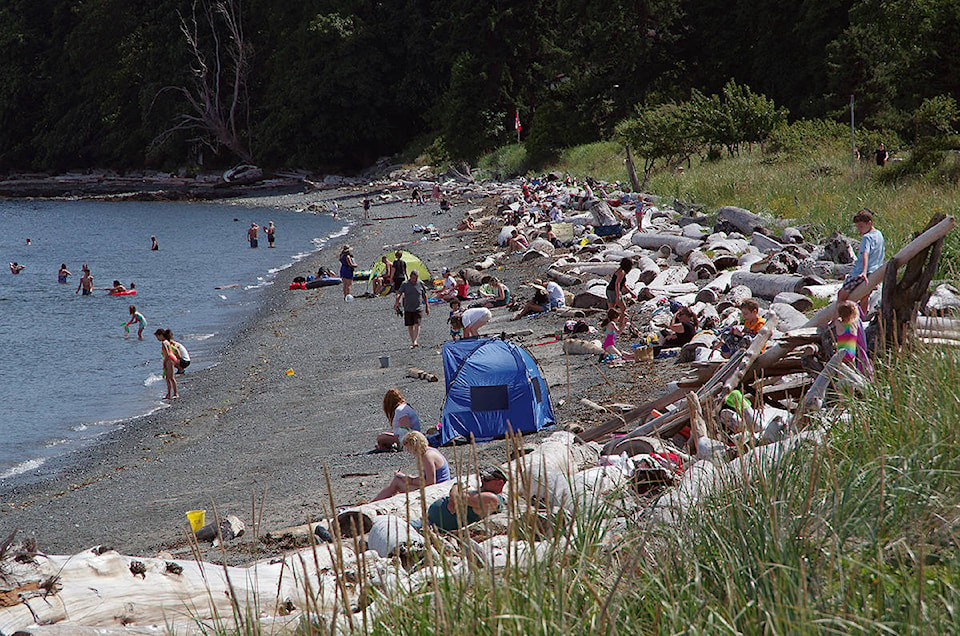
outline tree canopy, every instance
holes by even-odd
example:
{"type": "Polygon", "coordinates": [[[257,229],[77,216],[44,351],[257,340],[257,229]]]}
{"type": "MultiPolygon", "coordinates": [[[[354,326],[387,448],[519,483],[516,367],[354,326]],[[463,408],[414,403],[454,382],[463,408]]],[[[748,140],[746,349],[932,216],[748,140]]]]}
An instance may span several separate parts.
{"type": "Polygon", "coordinates": [[[640,112],[649,121],[676,116],[672,109],[722,100],[725,109],[741,108],[738,125],[755,115],[750,130],[731,131],[721,108],[702,111],[699,131],[709,128],[719,144],[734,152],[736,143],[752,141],[786,110],[795,119],[842,117],[850,95],[856,95],[858,123],[899,131],[905,139],[943,127],[960,93],[960,4],[946,0],[802,0],[791,4],[769,0],[513,0],[391,0],[304,0],[297,2],[230,0],[6,0],[0,10],[0,170],[165,167],[197,164],[220,167],[248,158],[268,168],[357,169],[419,141],[442,148],[451,159],[475,160],[480,154],[515,139],[513,116],[519,110],[530,158],[544,161],[569,145],[611,137],[618,123],[640,112]],[[217,49],[242,51],[242,83],[219,82],[218,91],[237,90],[237,111],[226,111],[240,144],[213,143],[181,123],[192,112],[188,91],[197,79],[197,59],[216,60],[217,49]],[[223,4],[239,10],[242,43],[228,30],[202,35],[192,51],[180,18],[223,4]],[[922,105],[926,120],[914,115],[922,105]]]}

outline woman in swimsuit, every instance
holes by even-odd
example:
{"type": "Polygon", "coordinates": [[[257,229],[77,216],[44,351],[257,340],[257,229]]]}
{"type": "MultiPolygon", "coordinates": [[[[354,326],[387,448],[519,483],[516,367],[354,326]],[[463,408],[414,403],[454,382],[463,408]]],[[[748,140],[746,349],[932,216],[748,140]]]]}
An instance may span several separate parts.
{"type": "Polygon", "coordinates": [[[170,338],[167,337],[167,330],[159,328],[155,332],[156,339],[161,342],[161,346],[163,366],[163,376],[165,380],[167,389],[167,395],[162,399],[179,399],[177,381],[175,377],[175,367],[179,360],[177,349],[172,341],[172,333],[170,338]]]}
{"type": "Polygon", "coordinates": [[[387,485],[371,501],[382,500],[400,493],[410,492],[431,485],[448,481],[452,479],[449,465],[445,457],[437,450],[429,446],[426,438],[420,431],[412,431],[403,438],[402,447],[417,458],[418,467],[423,471],[421,475],[407,475],[402,472],[398,471],[387,485]]]}
{"type": "Polygon", "coordinates": [[[67,277],[73,274],[67,269],[66,263],[62,263],[60,269],[58,273],[58,283],[62,284],[66,284],[68,282],[67,277]]]}

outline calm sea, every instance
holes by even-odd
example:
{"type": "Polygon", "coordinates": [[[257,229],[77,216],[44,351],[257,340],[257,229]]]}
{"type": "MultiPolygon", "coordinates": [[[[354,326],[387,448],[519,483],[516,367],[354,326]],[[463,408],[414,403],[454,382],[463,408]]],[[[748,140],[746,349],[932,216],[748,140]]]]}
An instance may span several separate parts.
{"type": "Polygon", "coordinates": [[[45,460],[89,443],[118,425],[118,420],[161,409],[165,386],[160,374],[160,346],[152,334],[157,327],[170,328],[191,353],[192,363],[188,373],[211,366],[214,352],[256,308],[264,286],[271,284],[275,274],[324,246],[328,239],[345,233],[344,223],[325,215],[235,205],[155,202],[98,202],[0,201],[0,444],[0,480],[37,469],[45,460]],[[89,297],[75,294],[84,262],[90,266],[97,287],[106,287],[116,278],[126,285],[136,282],[136,297],[111,297],[99,290],[89,297]],[[250,249],[245,234],[252,221],[263,227],[271,219],[277,227],[276,249],[268,249],[262,230],[259,249],[250,249]],[[123,328],[131,302],[144,314],[148,324],[142,342],[123,328]],[[56,282],[61,262],[73,273],[66,285],[56,282]],[[12,275],[6,263],[15,261],[27,266],[20,275],[12,275]],[[161,249],[151,252],[151,236],[156,236],[161,249]]]}

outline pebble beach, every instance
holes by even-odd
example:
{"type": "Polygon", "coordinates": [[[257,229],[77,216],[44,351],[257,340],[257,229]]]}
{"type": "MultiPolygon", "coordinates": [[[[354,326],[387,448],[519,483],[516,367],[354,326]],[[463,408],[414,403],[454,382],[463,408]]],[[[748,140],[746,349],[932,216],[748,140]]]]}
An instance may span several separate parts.
{"type": "MultiPolygon", "coordinates": [[[[475,249],[492,250],[491,244],[475,244],[480,234],[453,231],[466,210],[483,207],[483,200],[455,200],[452,211],[437,216],[436,204],[417,205],[395,199],[382,203],[373,187],[249,198],[244,204],[302,209],[337,198],[343,218],[354,221],[348,234],[277,276],[256,316],[241,327],[212,368],[181,376],[181,399],[160,412],[132,420],[97,446],[62,460],[51,479],[0,485],[0,515],[5,533],[17,531],[19,539],[32,538],[43,552],[68,554],[101,544],[126,554],[150,556],[160,551],[187,554],[185,511],[206,508],[208,516],[235,514],[254,532],[232,546],[231,561],[241,562],[258,548],[250,537],[329,516],[330,508],[350,505],[371,498],[396,470],[415,470],[407,453],[371,453],[377,432],[389,430],[382,411],[383,393],[397,386],[420,414],[425,427],[438,421],[444,385],[405,376],[410,366],[443,376],[440,347],[449,337],[446,304],[433,305],[423,324],[420,348],[411,349],[406,329],[393,310],[393,298],[363,298],[367,283],[354,282],[354,302],[345,302],[339,286],[302,291],[286,289],[293,277],[314,273],[321,266],[336,269],[340,245],[349,243],[361,268],[370,267],[385,250],[403,247],[420,257],[432,272],[473,262],[475,249]],[[441,238],[428,241],[412,227],[433,224],[441,238]],[[368,221],[364,219],[361,202],[366,195],[375,201],[368,221]],[[380,357],[390,356],[389,367],[381,368],[380,357]]],[[[533,329],[535,337],[557,332],[559,319],[509,322],[510,311],[499,309],[485,331],[494,334],[519,328],[533,329]]],[[[542,359],[556,355],[541,347],[534,351],[551,387],[562,387],[568,375],[562,362],[545,366],[542,359]]],[[[500,463],[507,460],[503,443],[477,445],[480,463],[500,463]]],[[[452,465],[466,472],[470,450],[442,448],[452,465]]],[[[553,399],[558,418],[563,420],[563,389],[553,399]]],[[[575,377],[586,363],[579,359],[573,370],[575,377]]]]}

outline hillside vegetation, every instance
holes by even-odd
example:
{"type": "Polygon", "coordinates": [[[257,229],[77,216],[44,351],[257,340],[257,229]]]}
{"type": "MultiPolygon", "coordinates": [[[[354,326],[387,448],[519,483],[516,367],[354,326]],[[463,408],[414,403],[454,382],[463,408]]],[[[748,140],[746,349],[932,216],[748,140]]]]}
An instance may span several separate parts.
{"type": "MultiPolygon", "coordinates": [[[[689,101],[706,105],[732,82],[773,103],[792,121],[808,118],[847,122],[850,97],[856,97],[856,125],[897,134],[909,143],[919,129],[912,116],[926,100],[960,97],[960,76],[950,65],[960,57],[960,8],[952,1],[808,0],[796,3],[758,0],[547,1],[441,0],[305,0],[294,2],[279,0],[6,0],[0,7],[0,170],[40,170],[214,167],[252,160],[266,169],[353,170],[419,142],[454,160],[470,161],[517,138],[516,119],[521,121],[520,139],[536,167],[554,162],[564,148],[609,139],[623,120],[636,116],[638,107],[651,115],[670,116],[671,105],[689,101]]],[[[723,120],[703,122],[723,129],[723,120]]]]}

